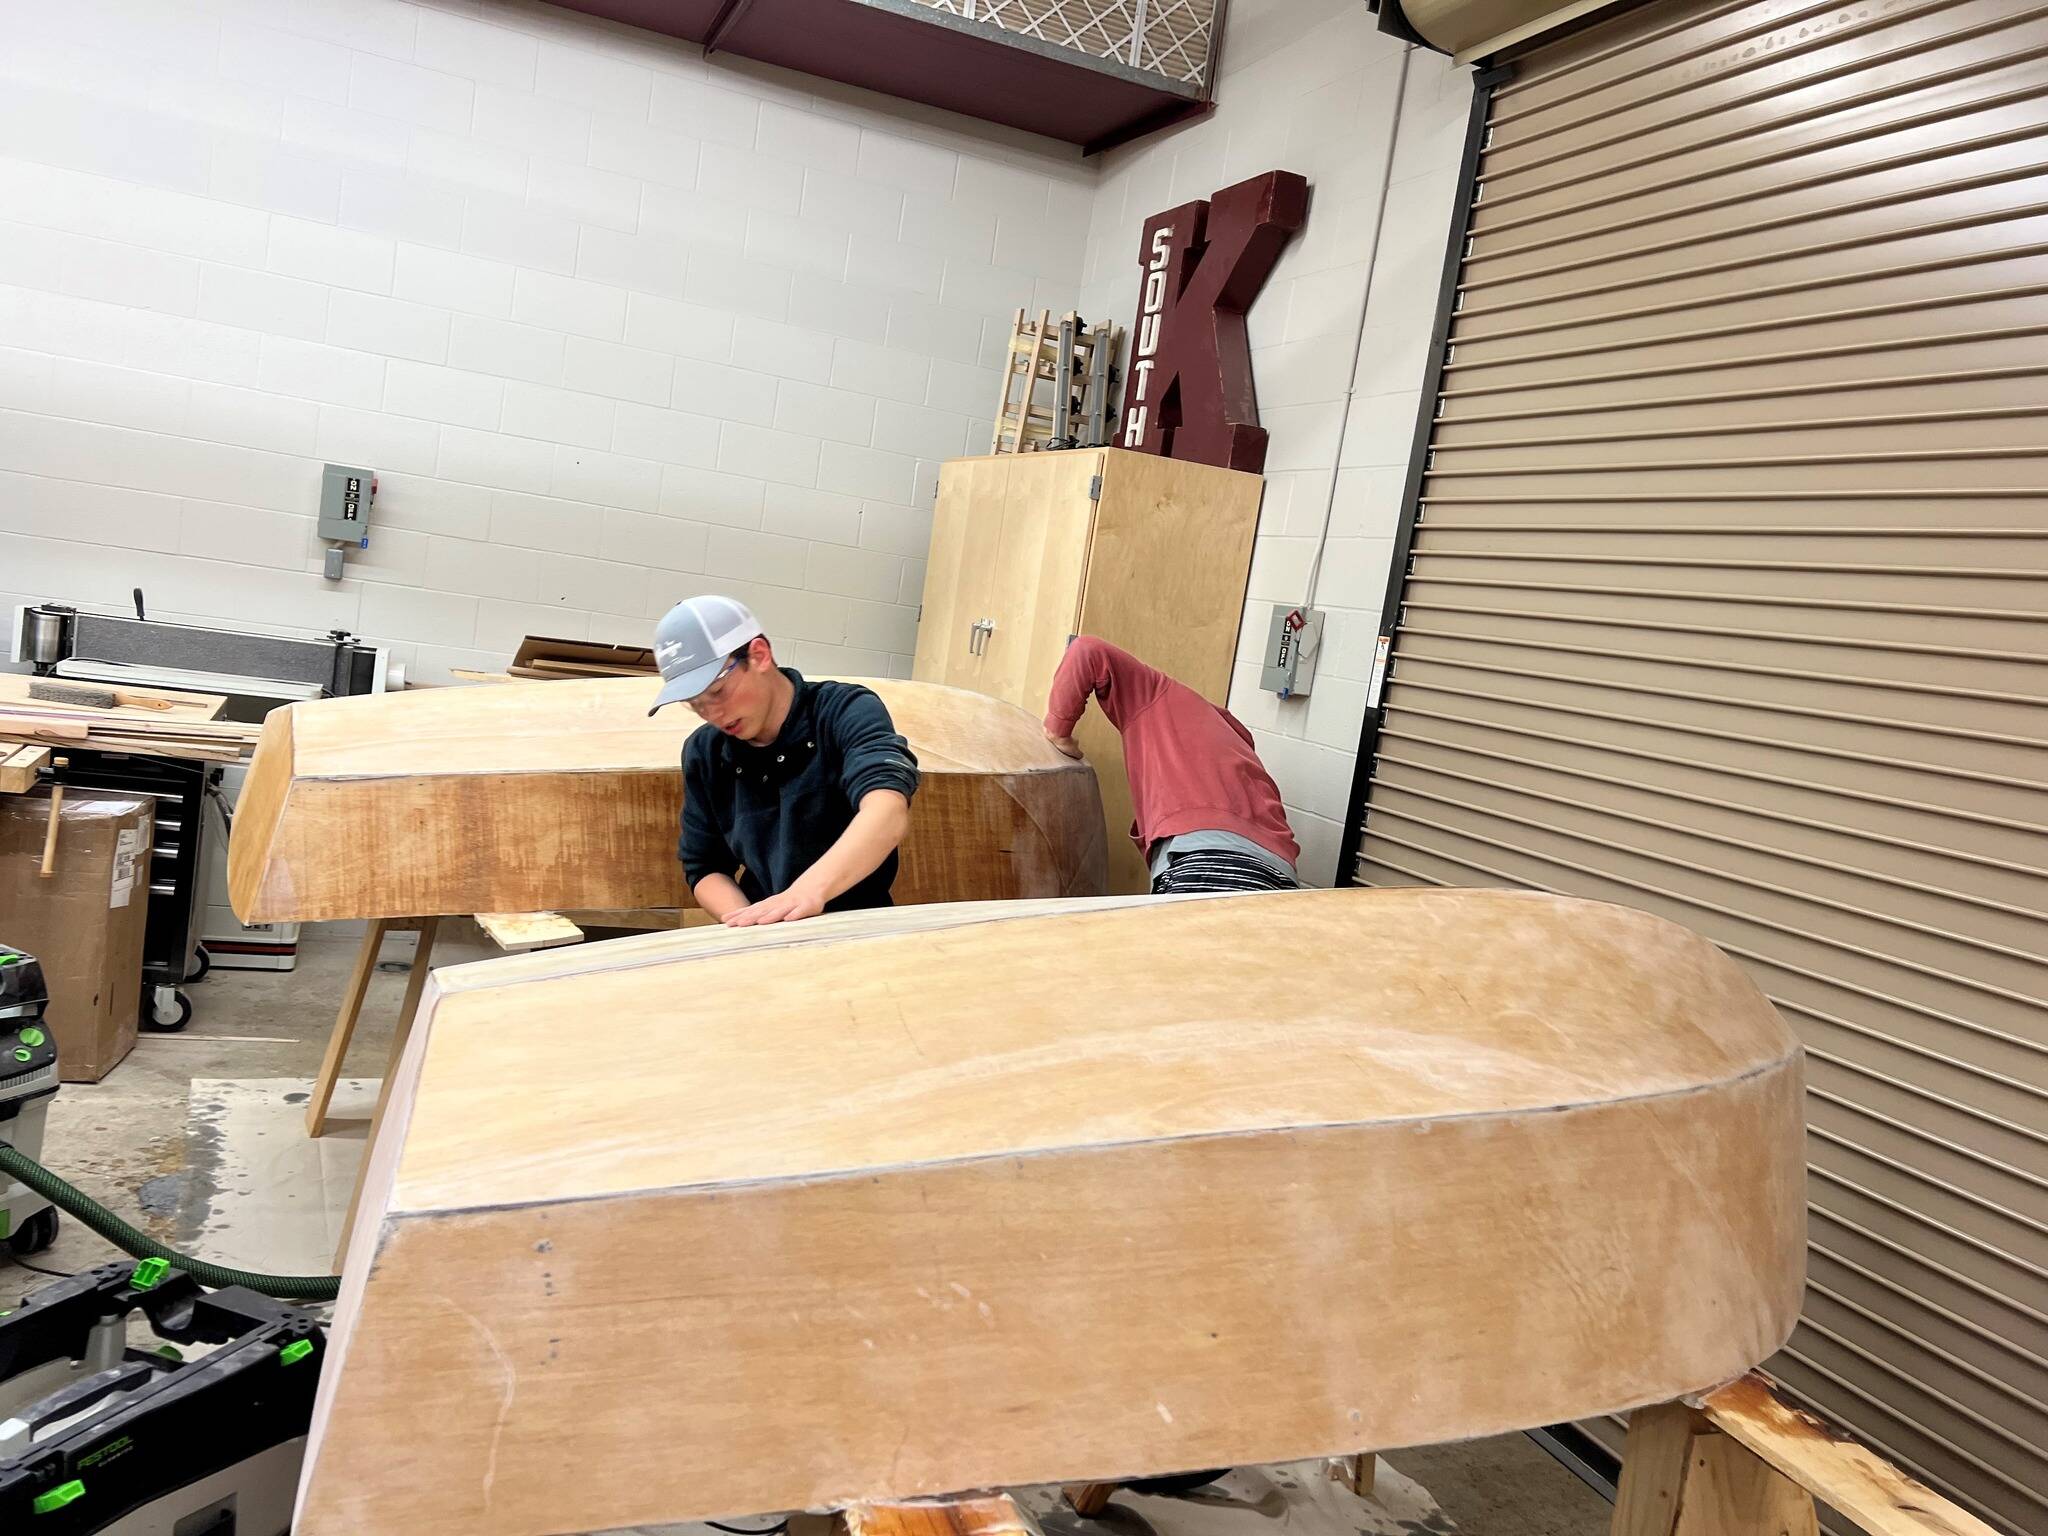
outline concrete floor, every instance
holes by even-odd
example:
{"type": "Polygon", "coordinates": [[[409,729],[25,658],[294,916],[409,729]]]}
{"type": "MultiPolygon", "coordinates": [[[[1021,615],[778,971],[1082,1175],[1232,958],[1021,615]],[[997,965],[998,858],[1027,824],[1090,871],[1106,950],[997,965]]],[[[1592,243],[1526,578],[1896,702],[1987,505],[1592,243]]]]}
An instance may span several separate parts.
{"type": "MultiPolygon", "coordinates": [[[[218,972],[188,989],[194,1003],[193,1021],[181,1035],[144,1034],[130,1057],[100,1085],[65,1085],[50,1109],[44,1161],[94,1197],[166,1242],[190,1243],[193,1213],[205,1192],[186,1189],[188,1099],[193,1078],[308,1077],[316,1072],[358,941],[342,924],[308,930],[295,972],[218,972]]],[[[1606,1502],[1524,1436],[1514,1436],[1389,1453],[1385,1460],[1426,1488],[1458,1528],[1491,1536],[1595,1536],[1607,1530],[1611,1512],[1606,1502]]],[[[403,965],[388,961],[374,980],[345,1073],[373,1076],[380,1073],[404,984],[403,965]]],[[[116,1252],[80,1225],[67,1219],[55,1247],[33,1262],[66,1272],[111,1260],[116,1252]]],[[[470,924],[445,925],[434,959],[444,965],[494,954],[470,924]]],[[[0,1256],[0,1308],[47,1281],[0,1256]]]]}

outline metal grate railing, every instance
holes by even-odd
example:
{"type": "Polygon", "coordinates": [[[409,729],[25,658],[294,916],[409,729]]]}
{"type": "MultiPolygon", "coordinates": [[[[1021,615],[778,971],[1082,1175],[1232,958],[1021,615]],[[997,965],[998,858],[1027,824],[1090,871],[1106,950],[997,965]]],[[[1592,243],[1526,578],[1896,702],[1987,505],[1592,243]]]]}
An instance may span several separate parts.
{"type": "Polygon", "coordinates": [[[1219,0],[915,0],[919,4],[1005,31],[1206,88],[1222,8],[1219,0]]]}

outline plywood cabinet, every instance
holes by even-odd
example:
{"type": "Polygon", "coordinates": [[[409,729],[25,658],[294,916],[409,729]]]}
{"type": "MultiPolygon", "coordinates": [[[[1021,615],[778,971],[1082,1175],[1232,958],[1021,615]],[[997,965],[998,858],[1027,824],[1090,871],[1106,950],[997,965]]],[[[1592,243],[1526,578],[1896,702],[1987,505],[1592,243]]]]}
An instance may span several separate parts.
{"type": "MultiPolygon", "coordinates": [[[[1111,448],[960,459],[942,468],[913,676],[1000,697],[1039,715],[1070,636],[1095,633],[1160,668],[1220,705],[1227,702],[1263,482],[1253,475],[1111,448]]],[[[1119,737],[1092,708],[1077,735],[1099,777],[1108,826],[1112,891],[1144,890],[1146,875],[1128,836],[1131,808],[1119,737]]]]}

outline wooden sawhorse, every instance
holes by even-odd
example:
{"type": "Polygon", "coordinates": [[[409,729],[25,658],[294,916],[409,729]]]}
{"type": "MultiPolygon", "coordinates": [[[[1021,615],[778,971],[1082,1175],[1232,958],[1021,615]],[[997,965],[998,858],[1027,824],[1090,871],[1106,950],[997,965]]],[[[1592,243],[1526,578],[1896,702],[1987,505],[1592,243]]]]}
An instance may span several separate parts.
{"type": "MultiPolygon", "coordinates": [[[[328,1110],[359,1018],[384,937],[391,932],[418,931],[419,938],[386,1067],[386,1082],[403,1053],[419,1006],[441,917],[370,919],[307,1107],[307,1134],[316,1139],[325,1134],[328,1110]]],[[[514,953],[580,942],[585,935],[577,925],[554,913],[528,914],[475,914],[475,921],[505,952],[514,953]]]]}
{"type": "MultiPolygon", "coordinates": [[[[306,1120],[309,1137],[325,1135],[328,1111],[359,1018],[384,937],[390,932],[416,930],[419,935],[350,1201],[333,1264],[338,1272],[356,1221],[368,1169],[370,1150],[374,1145],[398,1067],[413,1028],[428,975],[441,917],[370,919],[308,1103],[306,1120]]],[[[582,929],[555,914],[476,914],[476,922],[503,948],[512,953],[581,941],[582,929]]]]}
{"type": "Polygon", "coordinates": [[[308,1102],[306,1118],[308,1136],[316,1139],[326,1134],[328,1110],[377,964],[382,941],[389,932],[418,931],[419,941],[411,967],[385,1072],[387,1082],[399,1058],[416,1013],[430,967],[430,957],[440,921],[439,917],[370,919],[308,1102]]]}
{"type": "Polygon", "coordinates": [[[1816,1498],[1873,1536],[1997,1536],[1990,1526],[1870,1451],[1793,1406],[1758,1371],[1696,1400],[1638,1409],[1631,1416],[1610,1536],[1817,1536],[1816,1498]]]}

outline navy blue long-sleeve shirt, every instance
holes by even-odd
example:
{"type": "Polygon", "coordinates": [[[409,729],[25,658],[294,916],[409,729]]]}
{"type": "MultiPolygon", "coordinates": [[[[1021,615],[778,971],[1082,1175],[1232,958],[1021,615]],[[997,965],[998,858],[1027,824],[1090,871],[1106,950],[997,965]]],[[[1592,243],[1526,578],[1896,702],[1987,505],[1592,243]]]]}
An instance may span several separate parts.
{"type": "MultiPolygon", "coordinates": [[[[759,747],[727,736],[706,724],[686,740],[682,757],[685,789],[678,852],[690,888],[713,873],[735,879],[750,903],[784,891],[837,841],[852,821],[863,796],[874,789],[892,789],[912,798],[920,782],[916,759],[877,694],[858,684],[807,681],[793,669],[783,668],[796,693],[775,742],[759,747]]],[[[893,850],[874,872],[827,904],[828,912],[887,906],[899,861],[893,850]]]]}

